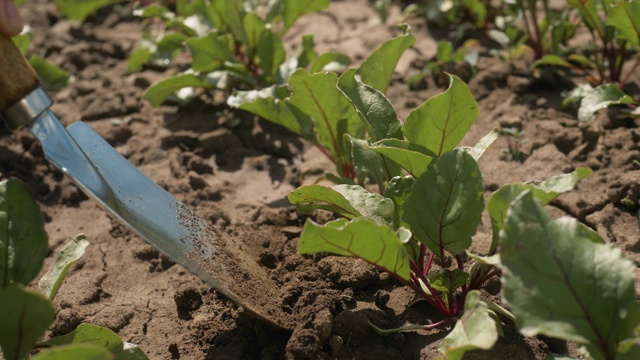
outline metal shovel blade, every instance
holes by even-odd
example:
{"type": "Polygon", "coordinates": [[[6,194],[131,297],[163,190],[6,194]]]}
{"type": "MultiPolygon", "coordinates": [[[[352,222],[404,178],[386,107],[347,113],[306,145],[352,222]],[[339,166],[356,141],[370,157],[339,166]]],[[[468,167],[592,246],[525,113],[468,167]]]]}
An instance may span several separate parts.
{"type": "Polygon", "coordinates": [[[267,272],[245,253],[239,244],[226,237],[197,215],[189,208],[152,181],[132,165],[91,128],[83,122],[76,122],[65,130],[51,111],[47,110],[27,126],[42,143],[45,155],[49,161],[68,175],[92,198],[121,222],[173,260],[198,276],[233,301],[259,317],[281,328],[290,329],[292,325],[278,303],[279,289],[267,272]]]}

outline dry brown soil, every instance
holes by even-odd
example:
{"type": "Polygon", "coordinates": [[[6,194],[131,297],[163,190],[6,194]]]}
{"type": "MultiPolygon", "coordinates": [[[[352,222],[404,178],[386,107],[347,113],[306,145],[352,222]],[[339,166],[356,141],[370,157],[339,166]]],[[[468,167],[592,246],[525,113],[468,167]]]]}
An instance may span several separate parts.
{"type": "MultiPolygon", "coordinates": [[[[74,235],[85,232],[92,244],[70,274],[55,301],[59,313],[49,335],[65,334],[84,321],[114,329],[124,340],[140,345],[151,359],[279,359],[283,358],[392,359],[425,359],[437,357],[437,344],[449,329],[403,333],[383,337],[372,332],[368,320],[384,328],[439,320],[438,315],[424,302],[407,309],[414,296],[384,273],[361,261],[333,256],[299,256],[296,252],[298,238],[305,219],[286,200],[288,192],[323,175],[332,165],[318,150],[277,126],[225,108],[223,96],[205,97],[183,108],[167,105],[156,110],[141,98],[144,88],[174,71],[151,68],[129,74],[126,59],[141,39],[140,25],[126,6],[114,6],[98,12],[81,25],[59,18],[51,1],[33,0],[21,11],[34,30],[31,53],[44,56],[72,73],[76,81],[55,95],[54,111],[65,125],[84,119],[134,165],[229,236],[239,241],[281,287],[280,306],[294,317],[297,326],[293,332],[277,330],[255,319],[116,222],[45,161],[39,144],[25,131],[14,134],[2,129],[0,141],[0,177],[20,177],[43,207],[52,257],[74,235]]],[[[595,170],[577,189],[548,206],[553,216],[571,215],[598,231],[600,235],[639,262],[640,238],[638,211],[620,205],[625,196],[638,203],[640,169],[632,161],[640,159],[638,120],[621,117],[618,111],[602,111],[592,123],[578,123],[574,113],[560,110],[560,92],[581,79],[562,76],[543,76],[529,70],[527,61],[502,62],[488,52],[497,45],[483,40],[478,73],[469,84],[479,103],[480,117],[463,143],[469,146],[495,127],[518,127],[524,130],[524,162],[508,161],[504,154],[514,142],[502,136],[480,160],[487,196],[504,183],[545,178],[585,166],[595,170]]],[[[400,32],[394,25],[399,10],[394,8],[387,24],[377,24],[375,12],[365,0],[334,1],[328,10],[303,18],[286,36],[291,48],[302,34],[314,34],[318,51],[339,50],[351,56],[357,65],[377,46],[400,32]]],[[[387,95],[402,119],[412,109],[442,90],[431,81],[410,90],[405,81],[417,72],[416,65],[434,56],[436,41],[447,37],[447,32],[427,28],[423,19],[415,19],[411,22],[418,42],[402,59],[387,95]]],[[[541,339],[524,339],[507,323],[507,332],[492,352],[474,352],[469,358],[506,359],[543,358],[549,351],[566,352],[567,344],[541,339]]],[[[474,248],[479,253],[487,250],[490,231],[486,218],[476,237],[474,248]]],[[[484,296],[499,297],[499,282],[489,283],[484,296]]]]}

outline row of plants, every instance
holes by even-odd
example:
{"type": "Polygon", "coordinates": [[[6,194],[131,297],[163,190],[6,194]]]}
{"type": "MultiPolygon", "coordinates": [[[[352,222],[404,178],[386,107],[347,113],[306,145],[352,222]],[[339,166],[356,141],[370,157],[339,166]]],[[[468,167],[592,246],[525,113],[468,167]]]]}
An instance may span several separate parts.
{"type": "MultiPolygon", "coordinates": [[[[582,121],[591,120],[597,110],[612,105],[638,104],[623,91],[640,65],[638,53],[640,49],[640,2],[633,0],[568,0],[559,7],[552,6],[548,0],[504,0],[497,2],[478,0],[447,0],[412,3],[405,8],[403,18],[410,13],[422,14],[430,23],[443,27],[455,26],[458,42],[465,38],[465,30],[479,29],[503,48],[495,54],[507,62],[531,51],[535,60],[532,67],[547,73],[554,73],[560,68],[568,69],[571,74],[582,75],[587,82],[566,93],[565,107],[578,107],[578,119],[582,121]],[[588,41],[579,41],[578,36],[588,36],[588,41]]],[[[473,51],[469,50],[468,42],[464,42],[459,46],[454,46],[447,40],[443,40],[436,57],[425,69],[425,73],[433,73],[434,64],[469,64],[473,67],[473,51]],[[466,53],[467,57],[447,55],[456,53],[450,49],[443,58],[440,50],[442,46],[456,48],[456,52],[466,53]]],[[[381,10],[385,8],[385,1],[378,1],[381,10]]]]}
{"type": "Polygon", "coordinates": [[[386,271],[442,313],[444,320],[428,325],[409,325],[398,329],[376,330],[382,333],[439,327],[455,322],[454,328],[440,344],[440,350],[450,359],[459,359],[469,349],[490,349],[502,332],[502,322],[515,322],[525,336],[544,335],[578,342],[595,359],[632,358],[637,355],[635,327],[639,325],[633,280],[634,263],[624,258],[619,249],[612,249],[592,230],[572,219],[551,220],[542,206],[570,189],[592,172],[584,167],[543,181],[505,185],[491,195],[485,207],[481,172],[476,161],[499,135],[495,129],[471,148],[455,148],[478,117],[477,104],[466,85],[451,74],[449,88],[412,111],[404,121],[399,120],[390,102],[384,95],[386,81],[370,84],[365,83],[369,69],[394,68],[395,64],[383,63],[412,34],[406,34],[383,44],[361,67],[347,70],[339,76],[330,72],[308,73],[304,68],[294,72],[286,89],[281,87],[277,96],[271,89],[237,92],[228,103],[286,127],[322,147],[336,165],[336,174],[326,177],[338,184],[334,186],[308,185],[291,192],[288,200],[305,214],[320,209],[331,211],[339,217],[323,225],[307,220],[301,235],[298,250],[301,254],[325,252],[361,258],[386,271]],[[494,239],[487,254],[473,254],[469,249],[485,208],[491,219],[494,239]],[[503,298],[510,310],[480,298],[479,291],[488,280],[500,276],[503,283],[503,298]]]}
{"type": "MultiPolygon", "coordinates": [[[[489,253],[481,255],[468,251],[485,208],[481,173],[476,161],[499,134],[495,129],[472,148],[455,148],[478,117],[477,104],[465,84],[457,76],[449,76],[449,89],[418,107],[402,122],[384,94],[400,55],[416,41],[406,25],[402,35],[386,42],[358,67],[338,72],[328,71],[326,59],[342,59],[339,54],[315,54],[310,36],[303,39],[299,52],[287,61],[282,54],[277,69],[270,57],[239,57],[240,53],[259,54],[250,46],[263,40],[243,43],[241,33],[216,27],[204,36],[184,40],[193,60],[189,76],[198,81],[219,71],[242,80],[242,74],[229,66],[253,58],[262,72],[251,81],[240,82],[226,102],[229,106],[245,110],[282,126],[315,144],[336,166],[336,173],[326,175],[336,186],[308,185],[293,191],[288,198],[303,214],[322,209],[334,212],[338,218],[321,225],[308,219],[300,238],[299,253],[329,252],[364,259],[390,274],[443,314],[445,320],[429,325],[412,325],[390,330],[377,329],[380,333],[437,327],[456,322],[452,332],[440,343],[440,350],[450,359],[460,359],[467,350],[491,348],[502,332],[502,322],[514,321],[525,336],[544,335],[584,344],[585,352],[595,359],[632,358],[638,355],[636,327],[639,323],[632,271],[636,267],[617,250],[610,247],[593,231],[573,219],[551,220],[542,206],[570,189],[591,172],[584,168],[539,182],[504,185],[490,197],[485,207],[492,220],[493,240],[489,253]],[[500,276],[503,282],[503,297],[510,310],[480,298],[479,291],[490,278],[500,276]],[[231,39],[220,52],[220,39],[231,39]],[[521,251],[526,248],[548,251],[521,251]]],[[[156,106],[181,87],[199,86],[229,91],[229,83],[219,86],[177,82],[184,74],[155,83],[145,95],[156,106]]],[[[444,44],[437,53],[442,59],[465,60],[444,44]]],[[[237,30],[249,14],[239,11],[237,30]]],[[[592,112],[608,105],[594,100],[592,112]]]]}
{"type": "MultiPolygon", "coordinates": [[[[256,1],[229,2],[199,0],[144,4],[137,11],[146,28],[144,44],[132,54],[129,64],[131,72],[143,66],[177,66],[177,74],[152,85],[144,95],[156,107],[169,98],[182,104],[210,90],[232,94],[226,103],[278,124],[315,144],[336,166],[335,173],[324,176],[336,186],[307,185],[292,192],[288,199],[304,214],[320,209],[332,211],[338,218],[321,225],[308,219],[299,241],[299,253],[327,252],[362,258],[390,274],[442,313],[444,320],[431,324],[416,324],[389,330],[376,329],[381,333],[455,325],[439,347],[449,359],[460,359],[469,349],[490,349],[498,339],[504,322],[514,322],[524,336],[543,335],[576,342],[594,359],[631,359],[639,357],[640,317],[634,289],[634,264],[587,227],[570,218],[550,219],[543,206],[570,189],[591,172],[583,168],[542,181],[504,185],[485,201],[482,177],[477,160],[498,136],[497,129],[489,133],[474,147],[456,148],[478,116],[478,105],[462,79],[447,74],[448,89],[426,101],[401,122],[385,93],[401,54],[416,41],[408,26],[402,26],[403,34],[386,42],[358,67],[344,70],[351,60],[341,53],[315,53],[312,36],[302,36],[296,55],[286,55],[282,38],[300,16],[328,7],[329,1],[271,1],[265,9],[256,1]],[[488,254],[474,254],[469,250],[485,209],[491,218],[493,240],[488,254]],[[501,277],[506,308],[481,298],[479,292],[490,278],[501,277]]],[[[638,21],[633,2],[570,1],[571,10],[578,10],[581,21],[561,24],[546,2],[531,1],[510,2],[509,25],[525,16],[527,27],[519,32],[503,27],[509,46],[531,44],[540,59],[534,66],[562,66],[588,63],[571,54],[567,42],[578,26],[586,26],[596,37],[602,29],[604,48],[619,49],[615,68],[637,52],[638,21]],[[546,20],[536,19],[538,5],[545,7],[546,20]],[[595,14],[600,22],[587,20],[595,14]]],[[[37,343],[52,320],[51,294],[47,305],[29,306],[43,313],[30,318],[13,316],[0,330],[22,328],[28,318],[35,330],[21,338],[2,336],[0,344],[7,359],[20,359],[36,348],[41,356],[70,347],[90,347],[93,352],[104,343],[70,344],[77,336],[37,343]]],[[[4,255],[22,253],[18,249],[40,249],[39,259],[46,253],[46,238],[36,247],[23,245],[33,237],[16,224],[13,196],[27,196],[11,179],[5,197],[3,225],[11,235],[0,240],[4,255]]],[[[26,288],[43,264],[30,264],[30,276],[14,277],[18,257],[0,255],[10,260],[3,265],[3,301],[13,301],[12,308],[28,300],[43,303],[43,297],[26,288]]],[[[595,83],[609,82],[582,96],[580,118],[586,120],[596,111],[611,104],[632,102],[619,88],[625,82],[600,76],[595,83]]],[[[107,352],[120,356],[144,356],[135,347],[110,339],[108,344],[120,344],[107,352]]],[[[470,60],[450,46],[440,45],[438,53],[442,62],[470,60]]],[[[479,1],[450,1],[467,12],[477,9],[479,1]]],[[[475,10],[476,26],[485,26],[492,13],[475,10]]],[[[75,332],[88,329],[108,337],[116,334],[83,324],[75,332]]],[[[58,284],[75,259],[65,261],[55,280],[58,284]]],[[[609,70],[598,75],[611,74],[610,57],[595,54],[609,70]]],[[[113,2],[95,2],[96,7],[113,2]]]]}

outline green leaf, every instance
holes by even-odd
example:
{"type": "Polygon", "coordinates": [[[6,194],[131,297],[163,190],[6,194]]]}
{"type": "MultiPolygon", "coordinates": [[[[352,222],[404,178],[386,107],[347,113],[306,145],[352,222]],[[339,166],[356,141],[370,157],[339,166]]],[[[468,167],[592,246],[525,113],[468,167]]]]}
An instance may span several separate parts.
{"type": "Polygon", "coordinates": [[[481,215],[484,207],[482,179],[479,168],[475,160],[467,153],[461,150],[454,150],[443,155],[431,163],[427,171],[417,179],[412,192],[407,198],[404,204],[404,213],[403,220],[410,225],[415,237],[424,244],[432,251],[440,256],[443,249],[457,255],[466,250],[471,244],[471,238],[475,233],[481,219],[481,215]]]}
{"type": "Polygon", "coordinates": [[[566,174],[551,177],[543,181],[532,181],[531,184],[535,185],[536,188],[541,190],[548,194],[548,198],[540,198],[547,203],[562,193],[573,190],[578,183],[593,172],[591,169],[583,167],[578,167],[573,172],[566,174]]]}
{"type": "Polygon", "coordinates": [[[478,105],[464,82],[454,75],[450,75],[450,86],[445,92],[429,99],[418,108],[412,111],[405,121],[402,130],[407,139],[411,142],[424,147],[438,156],[454,148],[462,139],[478,117],[478,105]]]}
{"type": "Polygon", "coordinates": [[[459,288],[463,286],[469,278],[469,274],[459,269],[455,269],[451,270],[447,269],[442,269],[430,272],[427,277],[428,281],[432,288],[438,291],[445,292],[454,291],[459,288]]]}
{"type": "Polygon", "coordinates": [[[347,133],[357,138],[362,138],[363,127],[355,111],[349,102],[336,87],[337,77],[336,73],[318,73],[311,75],[303,69],[299,69],[292,74],[289,81],[293,94],[288,102],[308,115],[315,121],[315,130],[318,135],[319,142],[330,150],[335,160],[345,157],[348,153],[342,140],[342,134],[347,133]]]}
{"type": "Polygon", "coordinates": [[[98,346],[86,344],[82,344],[80,345],[69,345],[50,348],[41,350],[38,354],[30,358],[32,360],[68,360],[72,359],[93,360],[114,360],[113,355],[106,349],[98,346]]]}
{"type": "Polygon", "coordinates": [[[567,4],[574,8],[578,10],[584,22],[590,30],[594,31],[602,36],[604,35],[603,23],[601,22],[601,18],[599,12],[599,1],[595,0],[567,0],[567,4]]]}
{"type": "Polygon", "coordinates": [[[364,184],[368,177],[371,176],[376,184],[383,187],[387,180],[394,176],[400,175],[401,172],[400,167],[393,162],[385,159],[380,155],[368,147],[368,142],[365,140],[356,139],[348,135],[347,135],[351,143],[351,150],[353,162],[353,166],[360,183],[364,184]]]}
{"type": "Polygon", "coordinates": [[[433,159],[433,157],[425,154],[428,150],[404,140],[390,139],[385,139],[369,145],[371,149],[383,155],[397,164],[409,172],[413,176],[417,178],[423,174],[433,159]]]}
{"type": "Polygon", "coordinates": [[[42,267],[48,248],[48,239],[44,227],[44,220],[38,205],[24,186],[19,180],[11,178],[0,182],[0,287],[5,287],[15,283],[27,285],[36,277],[42,267]]]}
{"type": "Polygon", "coordinates": [[[356,73],[357,69],[353,68],[347,71],[339,78],[337,86],[347,98],[351,102],[367,130],[373,142],[385,139],[393,138],[403,140],[403,135],[401,129],[401,124],[393,107],[388,99],[380,92],[374,88],[361,82],[356,79],[356,73]]]}
{"type": "Polygon", "coordinates": [[[377,224],[386,224],[392,227],[393,223],[394,205],[392,200],[388,199],[381,195],[370,192],[358,185],[341,184],[333,186],[333,189],[337,191],[363,216],[377,224]]]}
{"type": "Polygon", "coordinates": [[[454,49],[450,41],[446,40],[442,40],[438,42],[438,44],[436,52],[436,59],[441,62],[447,62],[452,61],[452,54],[454,49]]]}
{"type": "Polygon", "coordinates": [[[260,42],[257,49],[257,55],[259,59],[259,65],[265,75],[267,82],[271,83],[275,81],[276,74],[281,64],[284,63],[286,56],[284,46],[282,40],[275,34],[271,32],[267,32],[260,42]]]}
{"type": "Polygon", "coordinates": [[[178,32],[171,32],[166,34],[157,42],[155,51],[154,56],[162,61],[166,65],[169,61],[173,60],[176,56],[183,48],[183,42],[188,39],[188,36],[182,33],[178,32]]]}
{"type": "Polygon", "coordinates": [[[482,349],[487,350],[493,347],[498,338],[498,333],[495,320],[491,316],[487,305],[484,301],[480,300],[479,292],[475,290],[469,292],[466,297],[463,316],[456,324],[453,330],[442,341],[439,345],[438,350],[445,355],[448,360],[460,360],[467,351],[478,349],[482,349]]]}
{"type": "Polygon", "coordinates": [[[504,227],[507,211],[512,202],[522,193],[526,191],[531,191],[534,197],[541,201],[543,205],[547,204],[561,194],[573,190],[580,181],[593,172],[587,168],[579,167],[571,173],[551,177],[544,181],[538,181],[527,184],[518,183],[504,185],[497,191],[492,194],[487,204],[487,209],[490,216],[493,232],[493,239],[489,254],[493,254],[496,249],[500,232],[504,227]]]}
{"type": "Polygon", "coordinates": [[[234,58],[231,47],[230,36],[220,35],[216,32],[211,32],[205,36],[196,38],[190,38],[184,41],[192,55],[192,70],[199,72],[209,72],[220,68],[226,61],[230,61],[234,58]]]}
{"type": "Polygon", "coordinates": [[[604,84],[606,85],[601,85],[593,89],[593,91],[588,94],[582,99],[578,112],[578,119],[581,121],[588,121],[592,120],[598,110],[605,108],[611,105],[628,104],[633,103],[633,99],[627,95],[617,86],[613,84],[604,84]]]}
{"type": "MultiPolygon", "coordinates": [[[[342,53],[334,52],[326,52],[314,58],[311,62],[309,66],[309,73],[314,73],[322,71],[330,67],[334,68],[336,67],[331,65],[338,65],[339,68],[345,67],[351,64],[351,58],[347,55],[342,53]]],[[[304,67],[301,64],[300,67],[304,67]]]]}
{"type": "Polygon", "coordinates": [[[91,345],[107,349],[113,355],[115,360],[126,360],[147,359],[146,355],[136,345],[130,344],[125,344],[116,333],[107,328],[102,327],[86,323],[83,323],[70,333],[47,340],[44,344],[52,346],[72,345],[91,345]]]}
{"type": "Polygon", "coordinates": [[[289,194],[289,201],[293,204],[297,206],[298,210],[304,213],[308,213],[318,209],[328,210],[336,213],[348,219],[352,219],[363,216],[378,224],[393,224],[393,218],[394,206],[392,200],[386,198],[378,194],[372,193],[358,185],[353,185],[341,184],[330,188],[318,185],[314,185],[302,186],[289,194]]]}
{"type": "Polygon", "coordinates": [[[50,91],[59,91],[68,85],[71,79],[71,77],[69,73],[63,69],[49,62],[44,58],[37,56],[29,56],[29,62],[36,72],[40,80],[42,87],[50,91]]]}
{"type": "Polygon", "coordinates": [[[248,49],[255,49],[265,33],[266,27],[262,20],[256,13],[250,12],[245,15],[243,19],[243,24],[244,30],[247,35],[248,49]]]}
{"type": "Polygon", "coordinates": [[[353,219],[362,216],[341,193],[334,189],[319,185],[305,185],[289,193],[288,200],[297,207],[298,211],[305,213],[310,213],[318,209],[322,209],[330,211],[340,215],[348,219],[353,219]]]}
{"type": "MultiPolygon", "coordinates": [[[[134,14],[143,18],[159,17],[163,18],[165,14],[171,13],[171,11],[165,6],[158,4],[150,4],[143,7],[141,13],[136,12],[135,10],[134,14]]],[[[182,15],[184,14],[179,14],[182,15]]]]}
{"type": "Polygon", "coordinates": [[[129,72],[133,72],[137,70],[141,67],[146,63],[152,59],[153,55],[151,49],[145,47],[141,47],[134,50],[131,55],[128,62],[128,68],[129,72]]]}
{"type": "Polygon", "coordinates": [[[309,117],[283,99],[290,94],[287,86],[273,86],[259,90],[245,91],[235,91],[233,95],[228,98],[227,103],[230,107],[239,108],[257,115],[265,119],[284,127],[293,132],[307,138],[312,139],[312,133],[313,123],[309,117]]]}
{"type": "Polygon", "coordinates": [[[618,38],[626,40],[637,47],[640,46],[640,2],[636,1],[619,1],[611,7],[606,19],[606,25],[614,27],[618,30],[618,38]]]}
{"type": "Polygon", "coordinates": [[[22,360],[27,356],[32,348],[43,335],[49,326],[53,323],[55,312],[53,305],[43,294],[29,290],[18,284],[14,284],[6,287],[0,287],[0,347],[6,360],[22,360]]]}
{"type": "Polygon", "coordinates": [[[212,88],[209,83],[195,75],[191,74],[180,74],[159,81],[151,85],[145,92],[143,97],[149,101],[155,108],[161,105],[167,97],[181,89],[189,87],[193,87],[212,88]]]}
{"type": "Polygon", "coordinates": [[[53,265],[50,269],[39,281],[39,287],[47,297],[51,300],[54,298],[59,288],[66,276],[69,270],[84,253],[85,249],[89,244],[84,234],[80,234],[71,240],[61,251],[58,255],[53,265]]]}
{"type": "Polygon", "coordinates": [[[637,324],[637,316],[629,316],[636,313],[637,305],[635,297],[634,280],[635,264],[624,257],[620,249],[591,241],[594,232],[587,233],[587,229],[574,219],[566,218],[551,220],[543,207],[529,191],[519,197],[511,206],[505,227],[500,236],[500,253],[503,275],[503,295],[516,317],[522,335],[533,336],[540,334],[584,344],[589,352],[595,359],[616,358],[615,351],[619,342],[632,336],[632,330],[637,324]]]}
{"type": "MultiPolygon", "coordinates": [[[[297,57],[296,58],[298,67],[305,68],[315,59],[317,55],[314,49],[314,38],[312,34],[302,35],[301,45],[297,53],[297,57]]],[[[314,71],[310,71],[313,73],[314,71]]]]}
{"type": "Polygon", "coordinates": [[[243,2],[239,1],[212,1],[211,6],[215,11],[220,19],[224,21],[237,41],[246,46],[249,46],[248,36],[245,32],[242,19],[243,15],[243,2]]]}
{"type": "Polygon", "coordinates": [[[477,161],[484,153],[489,146],[498,139],[499,135],[499,131],[497,128],[493,128],[491,132],[486,135],[473,147],[466,147],[460,148],[466,151],[477,161]]]}
{"type": "Polygon", "coordinates": [[[541,65],[549,65],[567,67],[569,68],[573,66],[568,62],[559,56],[553,54],[549,54],[544,56],[540,59],[534,62],[531,66],[533,67],[537,67],[541,65]]]}
{"type": "Polygon", "coordinates": [[[23,55],[25,55],[26,51],[27,51],[31,41],[31,34],[29,33],[22,33],[18,35],[13,37],[12,38],[13,42],[23,55]]]}
{"type": "Polygon", "coordinates": [[[87,16],[101,8],[121,1],[117,0],[56,0],[56,4],[59,12],[64,16],[72,20],[80,21],[81,22],[85,20],[87,16]]]}
{"type": "Polygon", "coordinates": [[[330,222],[323,226],[310,220],[306,222],[299,241],[298,253],[303,254],[322,252],[330,252],[335,254],[358,257],[367,261],[406,280],[409,280],[409,258],[404,246],[394,231],[386,225],[379,225],[365,218],[357,218],[350,222],[345,219],[340,219],[330,222]]]}
{"type": "Polygon", "coordinates": [[[394,228],[398,228],[401,224],[400,220],[404,214],[403,205],[412,188],[415,183],[415,178],[411,176],[396,176],[390,180],[384,194],[385,197],[393,201],[395,210],[394,217],[394,228]]]}
{"type": "Polygon", "coordinates": [[[292,26],[298,18],[306,14],[312,13],[326,8],[329,6],[330,0],[284,0],[284,11],[283,16],[284,26],[282,30],[283,33],[290,28],[291,24],[292,26]]]}
{"type": "Polygon", "coordinates": [[[411,33],[408,25],[404,25],[405,34],[393,39],[388,40],[372,53],[359,68],[359,73],[361,76],[361,81],[365,84],[369,85],[384,94],[386,91],[392,77],[395,68],[400,58],[405,51],[415,43],[415,37],[411,33]]]}

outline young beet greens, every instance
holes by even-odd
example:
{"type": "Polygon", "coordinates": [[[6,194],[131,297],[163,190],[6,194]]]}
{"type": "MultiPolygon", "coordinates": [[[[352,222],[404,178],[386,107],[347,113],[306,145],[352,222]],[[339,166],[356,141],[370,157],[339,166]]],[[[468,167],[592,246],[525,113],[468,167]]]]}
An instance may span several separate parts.
{"type": "Polygon", "coordinates": [[[88,242],[84,235],[78,235],[62,249],[52,267],[39,281],[39,292],[26,287],[37,276],[43,265],[48,246],[48,240],[44,228],[44,221],[38,205],[18,180],[10,179],[0,182],[0,270],[0,351],[6,360],[39,359],[48,359],[143,360],[148,359],[139,347],[129,343],[124,343],[112,330],[89,324],[82,324],[69,334],[57,337],[41,342],[42,336],[55,319],[55,311],[52,301],[69,270],[83,254],[88,242]]]}
{"type": "Polygon", "coordinates": [[[311,35],[302,37],[299,53],[287,58],[282,40],[283,36],[300,16],[326,8],[330,0],[307,1],[291,0],[270,1],[265,10],[258,1],[247,0],[230,2],[224,0],[200,1],[177,1],[174,12],[161,5],[150,5],[140,9],[137,13],[146,20],[150,31],[145,33],[145,42],[130,56],[129,67],[131,72],[147,63],[164,66],[177,59],[177,63],[183,70],[150,86],[144,96],[155,106],[159,106],[168,96],[180,103],[190,102],[196,94],[193,88],[225,90],[235,89],[244,90],[285,83],[296,68],[306,68],[313,72],[318,71],[328,66],[349,64],[350,59],[344,54],[330,52],[317,57],[313,49],[313,39],[311,35]],[[184,60],[190,61],[190,65],[183,66],[184,60]]]}
{"type": "MultiPolygon", "coordinates": [[[[361,258],[388,272],[443,314],[445,319],[434,324],[408,326],[392,330],[375,329],[381,333],[422,328],[432,328],[455,322],[454,330],[440,343],[440,351],[451,359],[460,359],[467,350],[491,348],[497,339],[502,323],[497,315],[520,324],[531,320],[531,315],[514,306],[515,316],[498,305],[481,299],[478,291],[487,280],[500,275],[502,268],[509,269],[510,262],[501,263],[497,244],[515,239],[505,231],[513,218],[507,216],[511,204],[524,192],[546,204],[562,193],[570,190],[591,171],[584,168],[540,182],[506,185],[492,195],[486,207],[492,222],[493,240],[488,253],[482,256],[468,252],[485,208],[481,173],[476,161],[499,134],[494,130],[472,148],[455,149],[478,116],[477,104],[466,86],[459,78],[449,75],[449,88],[443,93],[428,100],[401,122],[383,92],[389,80],[377,82],[375,87],[367,83],[369,68],[390,69],[396,64],[377,65],[387,59],[384,52],[412,37],[409,33],[386,43],[369,58],[361,68],[347,70],[340,76],[325,72],[310,74],[302,69],[293,73],[289,85],[238,93],[229,99],[229,104],[258,114],[311,140],[335,161],[338,175],[328,175],[337,185],[330,187],[315,185],[304,186],[290,193],[289,199],[301,212],[308,213],[321,208],[333,212],[340,217],[323,225],[307,220],[299,241],[299,253],[304,254],[324,252],[361,258]]],[[[577,232],[596,236],[581,225],[576,224],[577,232]]],[[[581,343],[597,348],[587,334],[581,343]]],[[[548,335],[567,339],[561,332],[548,335]]],[[[523,327],[523,333],[532,335],[533,331],[523,327]]],[[[506,282],[512,282],[513,277],[505,276],[506,282]]],[[[619,339],[627,338],[627,331],[619,339]]],[[[595,266],[591,261],[584,266],[595,266]]]]}
{"type": "Polygon", "coordinates": [[[567,0],[570,11],[577,12],[581,20],[579,24],[591,34],[592,41],[587,43],[586,47],[577,51],[564,46],[557,46],[534,63],[534,66],[560,66],[583,72],[591,85],[600,85],[595,88],[589,85],[580,87],[569,94],[569,102],[580,102],[578,113],[579,120],[587,121],[593,118],[596,111],[612,105],[634,103],[633,99],[627,95],[621,90],[637,70],[640,63],[640,58],[632,59],[633,55],[638,53],[640,49],[640,2],[636,1],[614,0],[567,0]]]}
{"type": "Polygon", "coordinates": [[[583,346],[592,359],[640,359],[640,305],[636,300],[634,285],[635,264],[623,256],[620,250],[607,244],[594,232],[573,219],[567,218],[551,220],[541,205],[547,201],[534,191],[513,187],[502,198],[502,205],[508,198],[513,200],[499,236],[499,254],[503,277],[503,296],[516,317],[521,333],[526,336],[543,335],[573,341],[583,346]]]}

